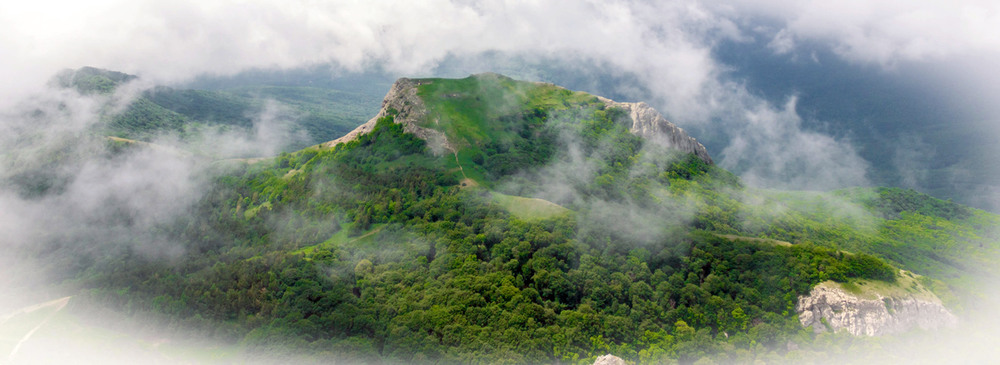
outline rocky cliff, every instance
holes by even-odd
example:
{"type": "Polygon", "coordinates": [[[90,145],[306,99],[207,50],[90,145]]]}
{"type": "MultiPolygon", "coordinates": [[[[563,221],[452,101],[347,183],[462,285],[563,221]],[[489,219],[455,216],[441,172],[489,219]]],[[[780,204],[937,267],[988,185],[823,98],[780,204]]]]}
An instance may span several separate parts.
{"type": "Polygon", "coordinates": [[[360,135],[370,132],[375,126],[377,120],[395,111],[396,115],[394,121],[403,125],[406,132],[411,133],[427,141],[429,146],[434,153],[441,154],[447,151],[455,152],[454,148],[449,144],[444,133],[431,129],[417,126],[418,122],[426,118],[427,112],[423,101],[417,94],[417,89],[420,84],[428,81],[400,78],[392,86],[383,100],[381,108],[377,115],[342,137],[322,144],[325,147],[330,147],[356,139],[360,135]]]}
{"type": "Polygon", "coordinates": [[[624,360],[616,356],[609,354],[602,356],[598,357],[592,365],[626,365],[624,360]]]}
{"type": "Polygon", "coordinates": [[[807,327],[811,326],[815,332],[844,330],[855,336],[874,336],[899,333],[917,328],[924,329],[931,329],[954,326],[957,322],[956,317],[943,306],[937,297],[924,291],[906,294],[902,293],[894,293],[890,295],[883,295],[876,292],[866,291],[860,295],[847,292],[838,284],[831,282],[825,282],[814,287],[808,296],[800,297],[796,307],[801,325],[807,327]]]}
{"type": "MultiPolygon", "coordinates": [[[[424,102],[417,94],[418,86],[431,80],[401,78],[395,82],[383,100],[380,112],[373,118],[342,137],[335,140],[324,143],[323,147],[331,147],[354,139],[358,136],[371,131],[378,119],[394,111],[396,112],[395,122],[403,124],[406,131],[428,141],[428,146],[436,153],[455,152],[455,149],[442,132],[429,128],[424,128],[417,125],[426,119],[427,113],[424,102]]],[[[661,114],[644,102],[634,103],[615,102],[609,99],[598,97],[607,106],[620,108],[628,112],[631,120],[630,131],[635,134],[654,142],[664,144],[672,148],[694,154],[709,164],[714,163],[704,146],[680,128],[665,119],[661,114]]],[[[475,77],[505,77],[497,74],[482,74],[475,77]]]]}
{"type": "Polygon", "coordinates": [[[666,120],[659,112],[644,102],[633,103],[619,102],[604,98],[600,98],[606,105],[623,109],[629,113],[632,124],[629,128],[631,132],[648,140],[664,144],[675,149],[694,154],[707,163],[712,164],[712,160],[704,146],[694,138],[689,136],[683,129],[666,120]]]}

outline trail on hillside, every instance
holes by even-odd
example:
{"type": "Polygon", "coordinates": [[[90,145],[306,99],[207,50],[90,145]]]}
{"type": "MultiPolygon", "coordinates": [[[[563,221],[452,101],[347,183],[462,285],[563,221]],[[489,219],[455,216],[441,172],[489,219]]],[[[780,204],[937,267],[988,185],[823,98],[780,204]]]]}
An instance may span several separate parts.
{"type": "Polygon", "coordinates": [[[354,243],[360,241],[360,240],[371,236],[381,231],[386,226],[381,226],[361,236],[355,238],[348,242],[350,243],[354,243]]]}
{"type": "Polygon", "coordinates": [[[463,180],[460,183],[461,187],[466,188],[464,187],[478,186],[478,183],[474,180],[468,178],[464,171],[464,169],[461,164],[458,157],[457,152],[455,152],[454,155],[456,163],[459,169],[463,176],[463,180]]]}
{"type": "Polygon", "coordinates": [[[65,297],[63,298],[27,307],[22,308],[4,317],[0,322],[0,326],[8,320],[18,315],[27,314],[35,311],[41,309],[54,306],[55,310],[41,321],[19,340],[7,357],[8,362],[13,361],[21,346],[39,329],[43,326],[53,317],[67,305],[71,297],[65,297]]]}
{"type": "Polygon", "coordinates": [[[468,180],[468,178],[464,172],[464,169],[460,163],[457,153],[456,151],[454,154],[456,164],[459,168],[461,173],[462,173],[464,179],[467,180],[468,180]]]}

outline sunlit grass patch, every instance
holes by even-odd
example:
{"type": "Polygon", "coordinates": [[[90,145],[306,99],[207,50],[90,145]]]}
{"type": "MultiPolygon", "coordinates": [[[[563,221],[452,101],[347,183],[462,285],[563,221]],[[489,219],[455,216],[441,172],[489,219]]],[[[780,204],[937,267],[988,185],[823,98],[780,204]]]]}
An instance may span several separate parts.
{"type": "Polygon", "coordinates": [[[545,219],[567,214],[571,211],[559,205],[543,199],[529,198],[507,195],[494,192],[492,195],[493,200],[509,212],[515,216],[522,219],[545,219]]]}

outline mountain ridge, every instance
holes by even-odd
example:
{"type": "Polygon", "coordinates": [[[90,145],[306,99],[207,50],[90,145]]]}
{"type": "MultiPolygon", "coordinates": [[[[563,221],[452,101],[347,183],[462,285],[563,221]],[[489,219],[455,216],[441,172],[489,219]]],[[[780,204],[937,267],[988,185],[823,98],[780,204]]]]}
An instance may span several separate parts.
{"type": "MultiPolygon", "coordinates": [[[[403,124],[406,132],[414,134],[427,141],[432,151],[439,154],[445,151],[457,153],[456,147],[451,144],[444,133],[433,128],[440,123],[439,119],[433,120],[432,126],[426,127],[420,126],[429,116],[423,99],[418,95],[418,88],[423,85],[434,83],[434,79],[420,79],[400,78],[393,85],[383,100],[381,109],[376,116],[340,138],[320,144],[324,147],[330,147],[356,139],[359,135],[370,132],[374,127],[377,120],[390,114],[395,115],[395,122],[403,124]]],[[[644,102],[619,102],[599,96],[594,96],[607,107],[623,109],[628,115],[630,122],[629,129],[633,134],[680,151],[693,154],[708,164],[714,163],[704,146],[679,127],[664,118],[662,114],[644,102]]],[[[467,77],[475,79],[495,79],[514,80],[506,76],[494,73],[480,73],[467,77]]],[[[539,85],[545,85],[565,90],[566,89],[550,83],[515,81],[539,85]]]]}

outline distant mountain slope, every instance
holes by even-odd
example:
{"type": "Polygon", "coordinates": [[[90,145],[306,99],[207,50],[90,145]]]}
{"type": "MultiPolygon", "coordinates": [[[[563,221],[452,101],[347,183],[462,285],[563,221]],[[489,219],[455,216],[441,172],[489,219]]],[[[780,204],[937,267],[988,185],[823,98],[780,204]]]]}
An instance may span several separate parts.
{"type": "MultiPolygon", "coordinates": [[[[329,88],[301,86],[276,86],[259,84],[226,89],[207,90],[181,89],[159,86],[144,91],[123,110],[110,112],[106,117],[103,133],[119,137],[147,141],[163,134],[185,136],[199,133],[203,127],[223,127],[238,130],[250,130],[264,118],[285,118],[292,133],[305,135],[302,140],[292,141],[285,149],[291,151],[342,135],[362,122],[377,111],[377,99],[355,91],[345,91],[329,88]],[[268,107],[280,109],[278,114],[265,116],[268,107]]],[[[62,87],[73,88],[83,93],[111,94],[121,85],[139,79],[132,75],[89,67],[76,70],[66,70],[56,77],[54,83],[62,87]]]]}

